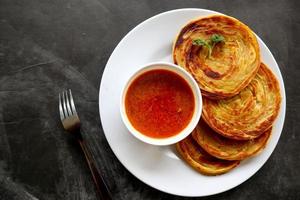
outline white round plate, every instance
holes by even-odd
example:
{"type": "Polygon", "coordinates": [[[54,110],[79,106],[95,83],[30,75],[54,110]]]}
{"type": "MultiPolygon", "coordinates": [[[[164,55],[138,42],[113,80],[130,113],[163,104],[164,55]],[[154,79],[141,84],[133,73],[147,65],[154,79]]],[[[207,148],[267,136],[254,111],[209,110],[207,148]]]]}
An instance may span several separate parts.
{"type": "Polygon", "coordinates": [[[145,183],[157,189],[171,194],[183,196],[205,196],[220,193],[235,187],[245,181],[258,171],[271,155],[280,137],[285,117],[286,103],[284,84],[279,68],[274,58],[268,48],[258,36],[258,39],[261,50],[262,61],[268,65],[279,80],[282,98],[281,108],[279,114],[273,128],[272,135],[269,142],[266,147],[259,155],[241,162],[239,166],[226,174],[212,177],[199,174],[184,162],[177,154],[173,146],[162,147],[149,145],[138,140],[129,133],[121,119],[119,106],[121,91],[124,86],[131,75],[146,63],[160,61],[172,62],[172,43],[176,35],[187,22],[197,17],[213,14],[221,14],[213,11],[201,9],[180,9],[166,12],[155,16],[143,22],[137,26],[126,35],[117,46],[110,57],[105,68],[100,86],[99,99],[99,107],[102,126],[107,140],[114,153],[120,161],[132,174],[145,183]]]}

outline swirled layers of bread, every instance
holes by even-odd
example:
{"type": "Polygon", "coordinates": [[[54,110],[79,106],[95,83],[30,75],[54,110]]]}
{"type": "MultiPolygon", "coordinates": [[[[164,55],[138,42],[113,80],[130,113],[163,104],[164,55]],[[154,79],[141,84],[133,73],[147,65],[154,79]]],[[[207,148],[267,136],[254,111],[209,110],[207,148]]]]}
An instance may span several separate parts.
{"type": "Polygon", "coordinates": [[[188,137],[181,141],[176,144],[176,148],[177,150],[181,155],[184,160],[192,167],[201,173],[207,175],[216,175],[225,173],[237,166],[239,163],[239,161],[234,161],[222,160],[214,157],[210,155],[206,152],[193,140],[192,136],[188,136],[188,137]]]}
{"type": "Polygon", "coordinates": [[[203,109],[202,116],[208,125],[217,132],[228,138],[239,140],[249,140],[258,137],[271,127],[278,114],[281,100],[280,91],[278,82],[272,72],[262,63],[257,74],[248,86],[237,95],[231,98],[222,100],[211,100],[207,98],[203,98],[203,109]]]}
{"type": "Polygon", "coordinates": [[[212,99],[221,99],[233,96],[237,94],[250,83],[252,79],[256,74],[260,64],[260,52],[258,43],[256,37],[249,27],[236,19],[225,15],[211,15],[213,16],[203,17],[192,21],[182,28],[175,41],[173,47],[173,56],[174,62],[191,73],[198,83],[203,95],[212,99]],[[214,33],[224,37],[225,41],[215,45],[209,57],[208,55],[208,50],[202,46],[194,45],[193,41],[197,39],[209,40],[214,33]]]}
{"type": "Polygon", "coordinates": [[[242,160],[256,154],[262,150],[265,146],[271,134],[271,128],[270,128],[257,138],[251,140],[243,141],[229,139],[220,135],[214,131],[201,119],[195,130],[193,131],[192,136],[195,141],[207,152],[211,155],[217,158],[227,160],[242,160]]]}

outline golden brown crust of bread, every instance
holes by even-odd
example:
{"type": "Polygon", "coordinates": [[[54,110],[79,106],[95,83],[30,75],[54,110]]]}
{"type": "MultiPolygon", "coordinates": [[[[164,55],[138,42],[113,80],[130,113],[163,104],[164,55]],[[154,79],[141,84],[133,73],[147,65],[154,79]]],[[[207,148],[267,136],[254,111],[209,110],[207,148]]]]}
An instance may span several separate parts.
{"type": "Polygon", "coordinates": [[[202,116],[208,125],[217,132],[228,138],[239,140],[249,140],[257,137],[271,127],[278,114],[281,100],[280,91],[278,82],[273,74],[262,62],[261,66],[257,74],[248,86],[237,95],[231,98],[222,100],[211,100],[207,98],[203,98],[203,111],[202,116]]]}
{"type": "Polygon", "coordinates": [[[260,64],[260,52],[258,43],[256,37],[249,27],[234,18],[223,15],[213,15],[211,16],[203,17],[192,21],[183,27],[177,37],[173,46],[173,58],[174,62],[191,73],[198,83],[201,89],[202,94],[207,97],[213,99],[221,99],[233,96],[237,94],[250,83],[251,79],[255,76],[260,64]],[[221,34],[225,39],[225,43],[220,43],[215,46],[211,56],[207,58],[207,50],[206,50],[200,46],[193,45],[193,40],[199,38],[207,40],[214,34],[221,34]]]}
{"type": "Polygon", "coordinates": [[[211,155],[217,158],[227,160],[242,160],[249,157],[254,155],[261,151],[266,145],[269,138],[270,138],[272,127],[266,131],[259,137],[251,140],[242,141],[229,139],[220,135],[214,131],[201,119],[199,123],[192,134],[193,139],[207,152],[211,155]]]}
{"type": "Polygon", "coordinates": [[[188,136],[188,137],[181,141],[176,144],[176,148],[179,153],[184,160],[192,167],[199,172],[206,175],[217,175],[225,173],[237,166],[239,163],[239,161],[233,161],[221,160],[210,155],[203,150],[192,138],[192,136],[188,136]]]}

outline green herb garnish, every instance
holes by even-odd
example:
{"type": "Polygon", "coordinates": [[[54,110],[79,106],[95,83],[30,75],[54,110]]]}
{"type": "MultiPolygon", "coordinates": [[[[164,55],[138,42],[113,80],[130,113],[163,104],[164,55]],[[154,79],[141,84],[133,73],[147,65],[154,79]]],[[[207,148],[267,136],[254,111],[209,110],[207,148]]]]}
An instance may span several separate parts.
{"type": "Polygon", "coordinates": [[[207,41],[199,38],[192,41],[194,42],[191,44],[199,46],[203,46],[207,48],[208,48],[208,57],[210,57],[213,50],[213,49],[217,43],[224,42],[225,42],[225,38],[221,35],[217,34],[213,34],[208,41],[207,41]]]}
{"type": "Polygon", "coordinates": [[[221,35],[217,34],[213,34],[210,39],[211,39],[212,42],[216,44],[216,43],[225,41],[224,37],[221,35]]]}
{"type": "Polygon", "coordinates": [[[209,46],[209,44],[204,40],[200,39],[197,39],[193,40],[193,45],[204,46],[209,46]]]}

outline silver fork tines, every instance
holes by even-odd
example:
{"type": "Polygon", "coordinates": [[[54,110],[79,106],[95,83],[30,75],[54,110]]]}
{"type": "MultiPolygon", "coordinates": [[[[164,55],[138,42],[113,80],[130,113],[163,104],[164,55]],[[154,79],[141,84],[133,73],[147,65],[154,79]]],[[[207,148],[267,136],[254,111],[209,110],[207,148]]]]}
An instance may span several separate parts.
{"type": "Polygon", "coordinates": [[[78,127],[79,123],[80,123],[79,118],[77,114],[71,90],[69,89],[68,91],[66,90],[61,93],[63,94],[59,94],[59,109],[60,117],[64,127],[66,130],[70,130],[76,127],[78,127]]]}

